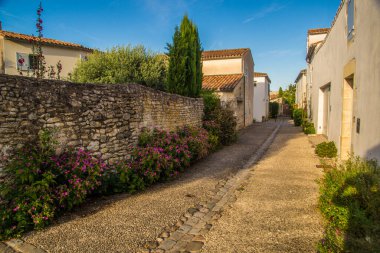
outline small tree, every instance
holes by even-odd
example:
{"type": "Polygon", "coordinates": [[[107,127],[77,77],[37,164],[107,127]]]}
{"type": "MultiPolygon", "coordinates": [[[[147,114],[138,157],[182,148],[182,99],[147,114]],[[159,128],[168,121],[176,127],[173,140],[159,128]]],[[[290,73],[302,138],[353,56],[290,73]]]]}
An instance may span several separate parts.
{"type": "Polygon", "coordinates": [[[283,90],[281,86],[279,89],[278,96],[281,97],[283,96],[283,90]]]}
{"type": "Polygon", "coordinates": [[[172,44],[167,45],[169,60],[169,64],[167,81],[166,90],[170,92],[192,97],[199,97],[202,85],[201,45],[197,28],[195,24],[185,15],[181,23],[180,27],[176,26],[172,44]]]}

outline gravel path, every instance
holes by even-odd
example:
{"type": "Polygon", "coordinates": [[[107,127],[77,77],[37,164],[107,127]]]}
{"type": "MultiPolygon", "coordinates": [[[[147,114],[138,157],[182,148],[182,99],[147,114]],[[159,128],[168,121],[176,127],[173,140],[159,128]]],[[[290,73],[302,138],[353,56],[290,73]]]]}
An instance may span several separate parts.
{"type": "Polygon", "coordinates": [[[318,187],[316,180],[322,176],[321,170],[316,168],[318,161],[314,154],[308,139],[299,129],[289,124],[284,124],[281,128],[278,135],[265,155],[257,165],[253,166],[250,178],[237,192],[237,201],[231,205],[231,208],[225,210],[221,218],[213,224],[211,231],[207,235],[202,252],[264,252],[268,253],[275,252],[315,252],[315,244],[321,238],[323,229],[320,216],[317,209],[318,187]]]}
{"type": "Polygon", "coordinates": [[[95,200],[85,205],[80,209],[64,216],[54,225],[44,230],[31,233],[23,238],[27,242],[37,246],[49,252],[141,252],[166,228],[174,224],[189,208],[209,199],[215,192],[215,187],[219,181],[227,178],[243,166],[272,132],[278,123],[272,121],[261,124],[256,124],[243,130],[240,134],[238,142],[215,153],[194,165],[178,179],[172,182],[157,185],[144,192],[132,196],[124,194],[95,200]]]}

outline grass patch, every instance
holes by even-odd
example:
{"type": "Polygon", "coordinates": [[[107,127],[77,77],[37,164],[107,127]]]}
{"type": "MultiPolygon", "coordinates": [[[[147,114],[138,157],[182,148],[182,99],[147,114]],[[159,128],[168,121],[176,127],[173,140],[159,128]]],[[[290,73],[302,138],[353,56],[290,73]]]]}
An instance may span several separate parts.
{"type": "Polygon", "coordinates": [[[318,246],[318,252],[380,252],[380,169],[376,162],[353,157],[344,163],[327,170],[320,184],[320,193],[319,206],[326,222],[324,238],[320,242],[318,246]]]}

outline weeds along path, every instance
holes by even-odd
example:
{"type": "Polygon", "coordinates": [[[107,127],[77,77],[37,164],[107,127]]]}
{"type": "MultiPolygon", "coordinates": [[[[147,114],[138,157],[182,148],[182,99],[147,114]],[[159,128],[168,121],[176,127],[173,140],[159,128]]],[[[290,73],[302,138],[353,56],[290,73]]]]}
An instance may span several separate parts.
{"type": "Polygon", "coordinates": [[[51,226],[41,231],[34,231],[22,238],[25,242],[36,246],[40,249],[50,252],[141,252],[158,246],[157,239],[166,231],[172,231],[181,225],[181,217],[193,208],[205,203],[219,191],[219,186],[243,167],[273,132],[281,122],[270,121],[262,124],[255,124],[241,131],[238,142],[221,150],[198,162],[177,179],[171,182],[158,184],[141,193],[134,195],[121,194],[91,201],[74,211],[64,216],[51,226]]]}

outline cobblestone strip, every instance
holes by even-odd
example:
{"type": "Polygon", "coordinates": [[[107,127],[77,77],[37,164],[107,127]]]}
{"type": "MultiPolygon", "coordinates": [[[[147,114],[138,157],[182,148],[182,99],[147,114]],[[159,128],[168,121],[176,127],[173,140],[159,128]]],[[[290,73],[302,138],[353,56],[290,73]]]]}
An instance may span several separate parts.
{"type": "Polygon", "coordinates": [[[18,253],[16,252],[23,253],[47,253],[44,250],[24,241],[20,239],[12,239],[4,242],[0,242],[0,253],[18,253]]]}
{"type": "Polygon", "coordinates": [[[234,176],[226,180],[220,181],[216,187],[217,190],[215,195],[208,201],[204,203],[200,203],[195,207],[189,208],[187,212],[183,215],[175,225],[164,229],[155,242],[150,242],[146,244],[147,249],[146,252],[164,253],[165,252],[200,252],[205,242],[205,236],[211,228],[213,223],[220,218],[224,208],[236,201],[235,191],[239,189],[249,176],[251,170],[251,166],[255,164],[261,158],[275,138],[282,124],[280,123],[265,142],[239,172],[234,176]]]}

